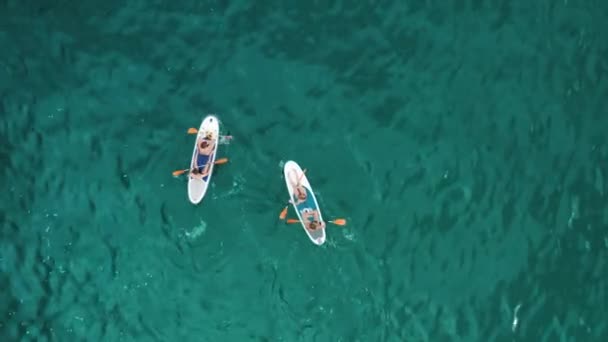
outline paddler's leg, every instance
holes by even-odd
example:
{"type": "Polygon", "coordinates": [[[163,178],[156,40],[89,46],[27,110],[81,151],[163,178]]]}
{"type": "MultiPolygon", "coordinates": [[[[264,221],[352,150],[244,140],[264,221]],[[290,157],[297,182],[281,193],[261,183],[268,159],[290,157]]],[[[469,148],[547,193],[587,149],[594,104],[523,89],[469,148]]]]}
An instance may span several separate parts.
{"type": "Polygon", "coordinates": [[[199,172],[203,173],[203,172],[207,165],[210,159],[210,156],[202,154],[199,153],[196,159],[197,167],[199,172]]]}
{"type": "Polygon", "coordinates": [[[209,158],[207,163],[204,166],[201,173],[203,179],[205,177],[209,174],[209,172],[211,165],[211,158],[209,158]]]}
{"type": "Polygon", "coordinates": [[[297,205],[302,203],[306,201],[307,197],[306,190],[303,186],[299,185],[297,186],[296,186],[294,195],[295,199],[295,204],[297,205]]]}
{"type": "Polygon", "coordinates": [[[301,220],[307,224],[313,216],[313,212],[311,210],[307,210],[305,209],[301,211],[300,210],[301,220]]]}
{"type": "Polygon", "coordinates": [[[292,186],[294,189],[299,186],[299,183],[298,178],[294,171],[292,170],[290,173],[290,182],[292,186]]]}
{"type": "Polygon", "coordinates": [[[310,210],[302,211],[301,214],[303,221],[307,222],[307,223],[311,221],[318,221],[318,214],[317,210],[313,209],[308,209],[310,210]]]}

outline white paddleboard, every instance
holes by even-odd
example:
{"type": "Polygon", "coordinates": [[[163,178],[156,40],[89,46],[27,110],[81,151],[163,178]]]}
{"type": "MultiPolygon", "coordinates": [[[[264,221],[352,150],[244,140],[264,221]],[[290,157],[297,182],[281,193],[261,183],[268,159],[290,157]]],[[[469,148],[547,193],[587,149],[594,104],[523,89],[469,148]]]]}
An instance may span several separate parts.
{"type": "Polygon", "coordinates": [[[211,178],[214,164],[216,157],[219,140],[219,123],[217,117],[213,115],[208,115],[202,122],[197,134],[190,166],[191,172],[189,172],[188,181],[188,196],[191,203],[196,204],[200,203],[207,191],[211,178]],[[213,145],[207,155],[199,153],[199,145],[204,141],[213,145]],[[191,171],[197,168],[203,174],[196,174],[191,171]],[[211,139],[205,139],[209,137],[211,139]]]}
{"type": "Polygon", "coordinates": [[[319,206],[313,191],[305,175],[299,165],[293,161],[287,161],[284,166],[284,176],[290,199],[293,207],[303,228],[311,241],[317,245],[321,245],[325,242],[326,238],[325,228],[319,228],[312,230],[307,227],[302,218],[303,214],[310,210],[316,210],[318,213],[318,217],[319,221],[323,222],[323,220],[319,206]],[[296,184],[299,180],[300,185],[304,187],[308,198],[302,203],[296,204],[295,189],[292,185],[292,183],[296,184]]]}

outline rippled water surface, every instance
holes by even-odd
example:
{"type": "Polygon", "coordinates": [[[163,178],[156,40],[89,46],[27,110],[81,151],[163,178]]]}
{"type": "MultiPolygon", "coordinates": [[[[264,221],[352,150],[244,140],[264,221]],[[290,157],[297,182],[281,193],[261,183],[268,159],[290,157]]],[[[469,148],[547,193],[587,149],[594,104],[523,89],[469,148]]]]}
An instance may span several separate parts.
{"type": "Polygon", "coordinates": [[[608,175],[608,3],[604,1],[498,1],[476,0],[351,2],[173,1],[40,2],[11,0],[0,3],[0,285],[0,336],[7,341],[607,341],[608,175]],[[188,166],[194,137],[186,129],[198,126],[206,113],[216,113],[235,140],[218,151],[230,163],[218,166],[205,199],[198,207],[188,203],[185,178],[173,178],[171,172],[188,166]],[[326,219],[347,218],[348,226],[328,226],[328,241],[320,248],[309,241],[301,227],[280,222],[277,216],[288,199],[281,167],[289,159],[305,167],[326,219]]]}

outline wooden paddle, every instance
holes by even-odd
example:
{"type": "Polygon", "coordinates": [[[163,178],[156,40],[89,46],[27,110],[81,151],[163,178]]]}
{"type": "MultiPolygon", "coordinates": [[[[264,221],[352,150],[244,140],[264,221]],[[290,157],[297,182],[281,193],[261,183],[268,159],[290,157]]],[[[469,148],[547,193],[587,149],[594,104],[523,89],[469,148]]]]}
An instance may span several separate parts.
{"type": "MultiPolygon", "coordinates": [[[[190,168],[186,169],[185,169],[173,171],[172,175],[175,177],[187,172],[191,170],[190,168]]],[[[219,165],[224,164],[228,162],[228,158],[220,158],[222,159],[217,159],[214,163],[215,165],[219,165]]]]}
{"type": "MultiPolygon", "coordinates": [[[[332,220],[327,222],[337,225],[341,226],[345,226],[347,222],[346,223],[346,219],[339,218],[339,219],[332,220]]],[[[289,224],[299,223],[301,222],[297,219],[288,219],[285,221],[289,224]]]]}
{"type": "MultiPolygon", "coordinates": [[[[280,221],[281,220],[285,219],[288,210],[289,204],[291,201],[291,199],[285,207],[284,207],[279,216],[280,221]]],[[[297,182],[297,185],[299,185],[299,183],[306,172],[306,169],[304,169],[297,182]]]]}
{"type": "Polygon", "coordinates": [[[336,225],[345,226],[347,223],[346,219],[338,218],[340,219],[331,220],[333,221],[327,221],[336,225]]]}
{"type": "MultiPolygon", "coordinates": [[[[227,135],[220,135],[218,142],[221,144],[228,144],[233,138],[229,131],[227,135]]],[[[189,128],[187,132],[189,134],[197,134],[198,132],[199,131],[195,128],[189,128]]]]}

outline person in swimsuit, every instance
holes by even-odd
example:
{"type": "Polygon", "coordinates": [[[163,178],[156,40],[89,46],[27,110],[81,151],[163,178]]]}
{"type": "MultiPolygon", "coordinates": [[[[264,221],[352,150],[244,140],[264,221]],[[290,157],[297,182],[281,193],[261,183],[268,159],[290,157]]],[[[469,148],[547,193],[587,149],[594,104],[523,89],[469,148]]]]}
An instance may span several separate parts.
{"type": "Polygon", "coordinates": [[[197,145],[197,150],[196,167],[192,169],[192,175],[196,178],[203,178],[207,176],[209,172],[211,165],[209,162],[212,153],[213,153],[215,145],[213,138],[213,134],[211,132],[207,132],[205,136],[200,138],[197,145]]]}
{"type": "Polygon", "coordinates": [[[292,187],[294,190],[294,198],[292,201],[296,206],[305,202],[306,202],[308,197],[307,194],[306,188],[302,185],[300,183],[298,178],[297,177],[298,181],[295,181],[293,175],[294,175],[292,172],[292,176],[290,179],[292,187]]]}

